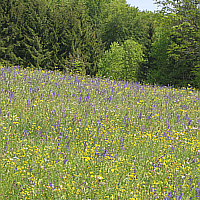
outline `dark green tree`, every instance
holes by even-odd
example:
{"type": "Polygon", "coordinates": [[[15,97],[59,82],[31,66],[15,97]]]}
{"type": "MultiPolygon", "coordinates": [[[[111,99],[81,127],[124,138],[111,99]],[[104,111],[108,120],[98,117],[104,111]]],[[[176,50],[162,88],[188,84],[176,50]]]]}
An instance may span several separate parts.
{"type": "Polygon", "coordinates": [[[156,15],[151,12],[143,12],[143,26],[142,30],[145,37],[142,39],[145,41],[142,41],[143,45],[143,50],[144,56],[142,64],[141,62],[140,64],[136,74],[137,80],[140,82],[145,82],[147,78],[148,70],[152,68],[154,65],[154,59],[151,54],[150,52],[151,52],[152,45],[154,41],[154,38],[156,25],[155,23],[156,15]]]}
{"type": "Polygon", "coordinates": [[[45,51],[47,48],[47,55],[45,59],[44,60],[44,66],[48,66],[48,68],[52,69],[56,68],[61,70],[65,69],[65,59],[68,55],[71,49],[71,41],[70,30],[70,26],[68,22],[69,16],[69,11],[68,7],[64,6],[56,6],[52,9],[53,5],[50,6],[52,7],[48,7],[46,14],[46,18],[43,25],[44,29],[42,35],[41,33],[42,37],[43,44],[45,51]]]}
{"type": "Polygon", "coordinates": [[[53,16],[52,12],[48,13],[48,10],[47,5],[44,1],[38,0],[32,1],[34,0],[26,0],[23,4],[23,23],[21,27],[22,33],[22,39],[20,40],[20,44],[18,50],[20,56],[23,61],[22,65],[26,67],[31,66],[29,67],[44,68],[49,68],[51,69],[55,67],[57,62],[58,62],[58,58],[56,56],[56,49],[53,44],[50,48],[53,48],[55,53],[55,57],[54,58],[51,54],[52,52],[48,45],[47,46],[48,42],[46,39],[45,41],[47,34],[48,36],[48,40],[52,38],[50,34],[49,35],[50,30],[48,19],[48,15],[53,16]]]}
{"type": "Polygon", "coordinates": [[[22,14],[22,9],[20,1],[16,0],[1,0],[0,3],[0,62],[10,64],[14,64],[19,62],[20,61],[20,57],[18,57],[15,47],[18,45],[18,41],[20,37],[21,39],[21,34],[20,25],[23,13],[22,14]]]}
{"type": "Polygon", "coordinates": [[[150,50],[149,57],[151,58],[151,62],[149,64],[147,78],[146,82],[154,84],[161,84],[166,85],[171,83],[172,85],[173,79],[172,81],[173,76],[172,74],[174,73],[170,62],[168,54],[168,47],[170,44],[171,40],[169,36],[167,36],[167,34],[162,31],[162,29],[157,28],[154,38],[155,38],[150,50]]]}
{"type": "MultiPolygon", "coordinates": [[[[172,76],[168,79],[172,80],[172,84],[179,86],[185,86],[190,83],[195,83],[195,79],[196,75],[194,74],[194,70],[199,63],[200,55],[199,49],[200,45],[200,31],[199,33],[200,14],[198,6],[199,1],[195,0],[173,1],[166,0],[160,1],[156,0],[158,4],[163,5],[161,12],[161,17],[159,21],[162,32],[166,34],[166,38],[170,38],[170,42],[167,47],[167,56],[169,61],[168,65],[171,67],[170,70],[172,76]]],[[[161,66],[164,68],[168,67],[167,66],[161,66]]]]}
{"type": "Polygon", "coordinates": [[[70,53],[68,57],[67,56],[68,61],[70,57],[75,54],[76,55],[80,57],[83,62],[84,60],[84,65],[86,72],[86,74],[92,75],[96,75],[98,69],[97,66],[99,60],[103,54],[104,49],[100,38],[97,38],[95,31],[93,31],[92,23],[90,21],[88,14],[87,15],[85,4],[84,5],[82,1],[77,0],[72,3],[71,2],[69,14],[70,13],[68,21],[69,25],[69,32],[71,40],[71,47],[69,53],[70,53]]]}
{"type": "Polygon", "coordinates": [[[107,9],[103,12],[104,20],[100,27],[100,37],[102,38],[102,42],[105,43],[106,50],[108,50],[112,42],[117,42],[121,44],[126,40],[132,37],[133,38],[137,40],[139,40],[138,34],[142,34],[141,32],[139,33],[136,31],[136,27],[140,20],[139,18],[135,19],[139,13],[138,9],[131,7],[128,5],[123,1],[113,1],[107,4],[107,9]]]}

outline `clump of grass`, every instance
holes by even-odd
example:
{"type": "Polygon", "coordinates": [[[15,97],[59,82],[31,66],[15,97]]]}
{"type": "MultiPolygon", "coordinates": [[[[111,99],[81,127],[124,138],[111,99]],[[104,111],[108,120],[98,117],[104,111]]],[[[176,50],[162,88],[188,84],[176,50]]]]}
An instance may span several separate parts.
{"type": "Polygon", "coordinates": [[[184,199],[191,198],[196,199],[200,198],[200,142],[199,138],[200,124],[200,93],[194,89],[188,87],[180,89],[139,84],[131,82],[119,82],[101,78],[92,78],[77,75],[73,76],[59,72],[14,68],[1,67],[0,77],[0,194],[2,199],[130,199],[184,199]]]}

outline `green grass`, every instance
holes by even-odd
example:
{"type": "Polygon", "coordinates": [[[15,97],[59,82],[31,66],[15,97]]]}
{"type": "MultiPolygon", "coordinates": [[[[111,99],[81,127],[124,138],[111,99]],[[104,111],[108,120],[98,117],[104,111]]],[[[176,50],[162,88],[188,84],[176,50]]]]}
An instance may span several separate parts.
{"type": "Polygon", "coordinates": [[[104,79],[70,75],[59,72],[14,68],[0,67],[0,199],[111,199],[200,199],[200,92],[189,87],[180,89],[115,81],[104,79]]]}

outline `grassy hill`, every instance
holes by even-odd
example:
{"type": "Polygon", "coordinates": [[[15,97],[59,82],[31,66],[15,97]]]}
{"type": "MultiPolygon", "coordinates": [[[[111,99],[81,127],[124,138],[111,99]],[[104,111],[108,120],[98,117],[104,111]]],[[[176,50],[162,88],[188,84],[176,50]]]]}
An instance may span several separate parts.
{"type": "Polygon", "coordinates": [[[78,76],[58,72],[26,69],[0,67],[0,198],[5,199],[143,199],[200,199],[200,92],[189,87],[180,89],[148,85],[143,85],[132,82],[120,82],[107,79],[78,76]]]}

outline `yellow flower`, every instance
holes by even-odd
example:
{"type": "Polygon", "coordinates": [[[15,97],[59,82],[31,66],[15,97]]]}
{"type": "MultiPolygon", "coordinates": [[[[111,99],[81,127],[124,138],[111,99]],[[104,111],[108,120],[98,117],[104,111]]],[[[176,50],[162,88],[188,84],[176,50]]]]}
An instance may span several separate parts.
{"type": "Polygon", "coordinates": [[[90,160],[90,157],[82,157],[86,162],[90,160]]]}
{"type": "Polygon", "coordinates": [[[96,176],[96,182],[99,182],[103,180],[104,179],[101,175],[97,175],[99,176],[96,176]]]}

